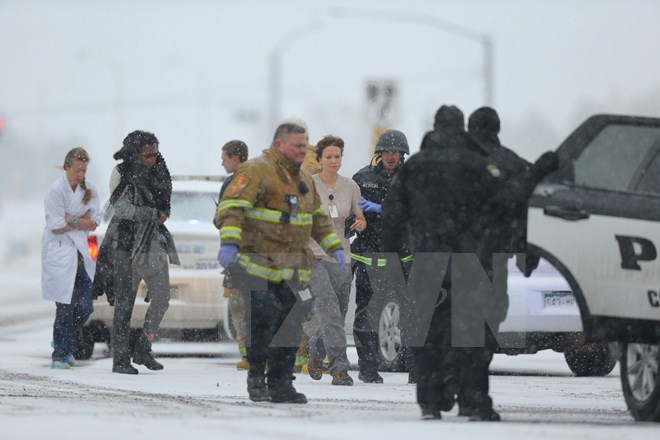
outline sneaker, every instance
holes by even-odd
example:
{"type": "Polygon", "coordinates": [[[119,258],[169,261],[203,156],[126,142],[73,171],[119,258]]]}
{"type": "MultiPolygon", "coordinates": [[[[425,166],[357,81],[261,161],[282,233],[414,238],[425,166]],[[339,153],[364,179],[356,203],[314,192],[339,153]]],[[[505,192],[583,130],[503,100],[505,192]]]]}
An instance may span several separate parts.
{"type": "MultiPolygon", "coordinates": [[[[70,352],[67,356],[64,362],[68,363],[71,367],[75,366],[76,363],[74,357],[72,353],[70,352]]],[[[54,340],[51,340],[50,343],[51,348],[54,349],[55,349],[55,345],[54,340]]]]}
{"type": "Polygon", "coordinates": [[[349,386],[353,386],[354,382],[351,376],[345,371],[342,371],[334,375],[333,374],[332,385],[349,386]]]}
{"type": "Polygon", "coordinates": [[[310,377],[315,380],[321,380],[323,373],[323,362],[319,360],[313,356],[309,356],[309,361],[307,365],[307,371],[310,377]]]}
{"type": "Polygon", "coordinates": [[[246,357],[244,357],[236,364],[236,368],[240,370],[249,370],[249,363],[246,357]]]}
{"type": "Polygon", "coordinates": [[[53,360],[51,364],[51,369],[71,369],[71,365],[65,361],[63,361],[53,360]]]}
{"type": "Polygon", "coordinates": [[[365,372],[359,372],[358,379],[365,383],[379,383],[377,384],[383,383],[383,378],[376,372],[367,373],[365,372]]]}
{"type": "Polygon", "coordinates": [[[75,366],[76,363],[74,357],[72,353],[69,353],[66,358],[65,361],[67,363],[72,367],[75,366]]]}

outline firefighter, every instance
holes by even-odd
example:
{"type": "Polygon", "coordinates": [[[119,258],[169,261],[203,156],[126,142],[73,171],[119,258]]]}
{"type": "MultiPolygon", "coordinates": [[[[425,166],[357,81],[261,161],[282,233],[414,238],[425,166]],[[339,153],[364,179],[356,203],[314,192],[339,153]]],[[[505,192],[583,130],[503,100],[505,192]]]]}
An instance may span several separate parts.
{"type": "Polygon", "coordinates": [[[308,287],[311,275],[311,264],[314,258],[308,245],[310,237],[314,238],[328,254],[334,257],[342,270],[345,265],[345,258],[340,241],[323,209],[311,176],[301,170],[307,147],[307,133],[305,128],[293,123],[282,123],[276,130],[271,146],[262,155],[239,166],[218,207],[215,219],[220,230],[221,246],[218,259],[222,267],[228,268],[245,297],[248,338],[247,358],[249,363],[247,382],[249,398],[254,401],[269,401],[277,403],[307,403],[306,396],[296,391],[292,384],[295,356],[301,333],[301,322],[307,310],[311,310],[311,294],[308,287]]]}

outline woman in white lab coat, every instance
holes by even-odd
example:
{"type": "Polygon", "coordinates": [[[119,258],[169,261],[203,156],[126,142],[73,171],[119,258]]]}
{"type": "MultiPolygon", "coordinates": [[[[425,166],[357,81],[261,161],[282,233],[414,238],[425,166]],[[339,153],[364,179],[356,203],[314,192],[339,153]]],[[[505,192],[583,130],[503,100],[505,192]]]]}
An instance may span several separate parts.
{"type": "Polygon", "coordinates": [[[46,223],[42,239],[42,295],[45,300],[54,301],[56,305],[56,314],[53,330],[53,348],[51,369],[68,369],[73,365],[72,346],[74,336],[93,311],[91,288],[95,270],[95,263],[92,259],[88,250],[87,233],[94,230],[100,221],[100,205],[97,191],[94,185],[85,180],[89,158],[87,152],[82,148],[74,148],[67,153],[63,167],[66,174],[52,184],[44,202],[46,223]]]}

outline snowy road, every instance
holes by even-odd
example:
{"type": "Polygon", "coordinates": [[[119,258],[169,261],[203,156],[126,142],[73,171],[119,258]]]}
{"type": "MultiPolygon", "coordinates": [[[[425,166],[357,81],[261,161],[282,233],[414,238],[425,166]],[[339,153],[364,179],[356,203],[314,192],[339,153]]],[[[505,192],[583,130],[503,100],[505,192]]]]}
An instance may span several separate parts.
{"type": "Polygon", "coordinates": [[[415,400],[415,387],[406,383],[408,375],[401,373],[384,373],[385,383],[381,385],[357,383],[352,387],[332,387],[328,376],[317,382],[299,374],[294,385],[311,399],[308,405],[280,405],[250,402],[246,397],[245,372],[234,369],[238,354],[234,344],[159,342],[153,346],[166,368],[160,372],[152,372],[141,367],[139,376],[111,374],[111,362],[102,344],[98,344],[92,360],[79,362],[74,369],[67,371],[49,370],[53,305],[41,301],[38,280],[3,271],[0,275],[3,287],[0,299],[0,438],[4,440],[53,438],[78,439],[130,439],[145,436],[156,439],[257,438],[280,439],[311,438],[316,439],[427,438],[446,436],[452,439],[471,438],[580,438],[656,438],[660,432],[660,425],[634,422],[626,409],[617,370],[603,378],[573,378],[561,355],[549,352],[515,357],[497,355],[492,367],[491,387],[496,406],[504,421],[500,423],[475,423],[458,417],[455,411],[444,414],[442,421],[422,421],[415,400]]]}

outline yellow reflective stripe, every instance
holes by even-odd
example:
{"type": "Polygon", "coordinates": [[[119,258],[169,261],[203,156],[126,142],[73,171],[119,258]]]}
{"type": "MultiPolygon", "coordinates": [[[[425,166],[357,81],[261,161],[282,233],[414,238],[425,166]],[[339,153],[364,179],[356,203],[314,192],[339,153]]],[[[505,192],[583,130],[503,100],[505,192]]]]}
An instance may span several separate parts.
{"type": "MultiPolygon", "coordinates": [[[[283,223],[281,220],[283,214],[281,211],[263,208],[253,208],[246,211],[246,217],[255,220],[259,220],[274,223],[283,223]]],[[[303,226],[312,225],[313,223],[312,215],[303,213],[294,217],[290,217],[289,224],[303,226]]]]}
{"type": "Polygon", "coordinates": [[[313,219],[311,214],[298,214],[297,216],[293,217],[290,218],[289,224],[292,224],[302,226],[312,225],[313,223],[313,219]]]}
{"type": "Polygon", "coordinates": [[[230,238],[234,238],[238,240],[242,240],[242,228],[233,226],[225,226],[220,229],[220,237],[221,239],[230,238]]]}
{"type": "Polygon", "coordinates": [[[234,208],[239,208],[248,209],[252,208],[253,204],[247,200],[241,199],[232,199],[226,200],[221,202],[216,210],[219,212],[225,209],[234,208]]]}
{"type": "Polygon", "coordinates": [[[251,219],[258,220],[266,221],[276,223],[281,223],[281,212],[279,211],[262,208],[253,208],[246,211],[246,217],[251,219]]]}
{"type": "Polygon", "coordinates": [[[327,213],[322,209],[324,208],[319,207],[319,208],[315,210],[312,212],[312,216],[317,215],[323,216],[327,217],[327,213]]]}
{"type": "Polygon", "coordinates": [[[367,257],[364,257],[358,254],[351,253],[351,258],[357,261],[365,264],[370,266],[372,263],[372,259],[367,257]]]}
{"type": "MultiPolygon", "coordinates": [[[[364,257],[360,255],[352,253],[351,254],[352,259],[370,266],[374,263],[374,259],[368,257],[364,257]]],[[[387,259],[381,258],[376,258],[375,261],[377,267],[386,267],[387,265],[387,259]]]]}
{"type": "Polygon", "coordinates": [[[298,269],[298,273],[299,279],[300,282],[305,283],[310,282],[311,278],[311,270],[303,269],[298,269]]]}
{"type": "Polygon", "coordinates": [[[403,262],[408,262],[413,260],[413,255],[409,255],[400,259],[402,263],[403,262]]]}
{"type": "Polygon", "coordinates": [[[249,257],[239,254],[239,258],[238,260],[240,265],[245,268],[248,273],[259,278],[272,282],[277,283],[284,281],[291,280],[295,270],[288,268],[280,270],[260,265],[250,261],[249,257]]]}
{"type": "Polygon", "coordinates": [[[340,240],[337,235],[333,232],[334,233],[329,234],[322,239],[320,243],[319,243],[323,250],[326,251],[332,247],[338,244],[341,244],[340,240]]]}

